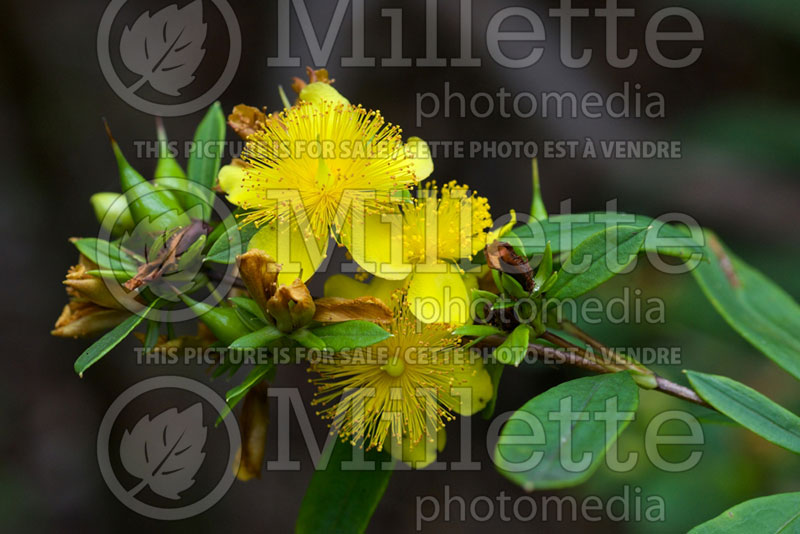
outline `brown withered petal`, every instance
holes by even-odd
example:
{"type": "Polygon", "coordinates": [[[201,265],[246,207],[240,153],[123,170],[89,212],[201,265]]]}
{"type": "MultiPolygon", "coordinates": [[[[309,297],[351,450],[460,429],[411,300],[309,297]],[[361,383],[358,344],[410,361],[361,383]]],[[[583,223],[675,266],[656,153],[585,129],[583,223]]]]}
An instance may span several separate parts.
{"type": "Polygon", "coordinates": [[[255,478],[261,478],[263,467],[269,419],[269,411],[267,391],[267,383],[263,382],[249,390],[245,397],[240,418],[241,438],[241,447],[237,453],[239,467],[236,473],[237,478],[243,482],[255,478]]]}
{"type": "Polygon", "coordinates": [[[69,268],[66,278],[63,283],[66,287],[67,294],[73,299],[77,301],[90,301],[102,307],[121,310],[128,309],[136,304],[134,297],[127,293],[124,297],[117,298],[111,292],[104,281],[97,277],[87,274],[87,268],[84,264],[80,263],[69,268]]]}
{"type": "Polygon", "coordinates": [[[237,263],[239,270],[239,274],[245,285],[250,295],[264,312],[268,313],[267,301],[275,294],[277,277],[282,267],[266,253],[257,249],[253,249],[244,254],[237,257],[237,263]]]}
{"type": "Polygon", "coordinates": [[[485,257],[490,268],[503,272],[510,275],[516,279],[523,287],[529,291],[533,290],[534,282],[533,283],[532,269],[527,259],[517,254],[509,243],[495,241],[485,247],[485,257]]]}
{"type": "Polygon", "coordinates": [[[307,65],[306,71],[309,81],[307,82],[298,77],[293,77],[293,82],[291,86],[294,91],[299,94],[305,86],[309,83],[321,82],[331,84],[335,82],[335,79],[330,78],[327,69],[324,68],[315,70],[308,66],[307,65]]]}
{"type": "Polygon", "coordinates": [[[266,114],[257,108],[243,104],[239,104],[233,108],[232,112],[228,118],[228,123],[231,127],[241,138],[246,139],[256,131],[260,129],[267,119],[266,114]]]}
{"type": "Polygon", "coordinates": [[[280,285],[267,303],[267,311],[276,320],[276,325],[281,331],[288,332],[306,325],[313,319],[315,312],[315,303],[307,288],[301,279],[297,278],[289,285],[280,285]]]}
{"type": "Polygon", "coordinates": [[[50,332],[53,336],[73,338],[96,336],[118,325],[131,315],[128,311],[105,308],[91,302],[81,302],[73,301],[65,306],[55,324],[55,329],[50,332]]]}
{"type": "Polygon", "coordinates": [[[78,265],[84,266],[86,270],[95,270],[100,267],[83,254],[79,254],[78,265]]]}
{"type": "Polygon", "coordinates": [[[353,299],[334,297],[328,297],[315,300],[316,309],[313,320],[328,323],[352,320],[364,320],[379,323],[389,323],[392,319],[392,312],[379,298],[364,296],[353,299]]]}

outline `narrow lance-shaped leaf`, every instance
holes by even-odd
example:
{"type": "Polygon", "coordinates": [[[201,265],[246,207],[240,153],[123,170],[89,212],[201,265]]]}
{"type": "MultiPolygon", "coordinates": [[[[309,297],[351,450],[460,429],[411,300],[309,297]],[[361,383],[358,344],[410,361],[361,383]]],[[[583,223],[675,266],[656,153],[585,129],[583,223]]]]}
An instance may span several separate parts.
{"type": "Polygon", "coordinates": [[[98,361],[126,337],[144,320],[146,316],[161,300],[157,299],[147,307],[143,313],[133,315],[108,332],[82,353],[76,361],[74,365],[74,369],[77,374],[82,377],[84,372],[98,361]]]}
{"type": "Polygon", "coordinates": [[[727,377],[690,371],[686,371],[690,383],[700,396],[715,408],[738,423],[771,442],[796,453],[800,453],[800,418],[753,389],[727,377]]]}
{"type": "Polygon", "coordinates": [[[800,379],[800,305],[772,281],[731,253],[712,232],[706,231],[706,244],[705,253],[707,261],[701,262],[692,273],[706,296],[728,324],[754,346],[795,377],[800,379]]]}
{"type": "Polygon", "coordinates": [[[503,342],[502,344],[495,349],[494,354],[497,361],[503,364],[517,366],[523,361],[528,349],[530,334],[530,327],[523,324],[516,327],[503,342]]]}
{"type": "Polygon", "coordinates": [[[246,395],[250,390],[264,380],[269,378],[276,368],[272,361],[267,363],[259,364],[254,367],[242,383],[226,392],[226,406],[220,414],[217,423],[224,419],[232,410],[246,395]]]}
{"type": "MultiPolygon", "coordinates": [[[[612,212],[591,212],[589,213],[555,215],[543,220],[531,220],[526,225],[518,227],[503,236],[503,240],[511,244],[519,254],[529,257],[543,253],[548,242],[550,242],[553,254],[560,254],[571,251],[580,243],[596,233],[617,225],[642,227],[648,231],[643,247],[644,251],[683,258],[687,260],[700,257],[703,247],[686,230],[670,224],[666,224],[647,216],[612,212]]],[[[703,238],[698,229],[693,232],[697,239],[703,238]]]]}
{"type": "Polygon", "coordinates": [[[296,534],[361,534],[365,531],[372,516],[386,489],[392,473],[391,467],[387,468],[382,464],[393,465],[393,460],[387,452],[379,452],[373,449],[364,452],[364,462],[374,462],[374,469],[348,470],[343,462],[354,461],[354,446],[336,437],[323,453],[323,459],[328,458],[326,469],[317,470],[313,475],[310,484],[302,502],[295,529],[296,534]]]}
{"type": "Polygon", "coordinates": [[[591,290],[627,268],[637,257],[645,238],[646,228],[631,226],[616,226],[594,234],[577,246],[558,272],[558,278],[548,292],[548,297],[563,299],[577,297],[591,290]]]}
{"type": "Polygon", "coordinates": [[[246,297],[230,297],[229,300],[237,306],[245,310],[259,319],[264,323],[268,322],[267,318],[264,313],[258,305],[253,299],[246,297]]]}
{"type": "Polygon", "coordinates": [[[234,306],[234,310],[237,316],[246,327],[252,331],[257,331],[264,327],[269,322],[261,320],[258,316],[253,314],[249,311],[239,306],[234,306]]]}
{"type": "Polygon", "coordinates": [[[192,202],[193,206],[201,203],[203,219],[209,221],[213,197],[213,190],[221,164],[222,151],[225,138],[225,120],[220,103],[216,101],[209,109],[197,128],[194,138],[194,148],[189,156],[187,166],[187,175],[189,180],[201,186],[192,202]],[[196,198],[199,196],[205,196],[205,198],[196,198]]]}
{"type": "Polygon", "coordinates": [[[754,499],[742,503],[724,512],[715,518],[692,529],[689,534],[787,534],[800,532],[800,492],[773,495],[754,499]]]}
{"type": "Polygon", "coordinates": [[[234,349],[240,349],[266,347],[270,343],[284,336],[284,334],[273,325],[267,325],[262,328],[245,335],[237,339],[230,344],[229,348],[234,349]]]}
{"type": "Polygon", "coordinates": [[[102,239],[94,238],[73,238],[71,241],[78,251],[104,270],[117,271],[129,273],[126,279],[136,272],[137,268],[137,260],[133,257],[121,249],[117,243],[107,241],[102,239]]]}
{"type": "Polygon", "coordinates": [[[336,352],[344,350],[369,346],[384,340],[390,336],[389,332],[377,325],[368,321],[358,320],[353,320],[319,327],[311,330],[314,335],[319,338],[325,343],[325,347],[336,352]]]}
{"type": "Polygon", "coordinates": [[[553,259],[552,250],[549,241],[546,246],[540,263],[536,271],[534,278],[534,288],[537,292],[541,292],[547,282],[550,278],[553,272],[553,259]]]}
{"type": "Polygon", "coordinates": [[[292,332],[289,337],[304,347],[309,349],[318,350],[324,350],[326,347],[326,343],[306,328],[302,328],[292,332]]]}

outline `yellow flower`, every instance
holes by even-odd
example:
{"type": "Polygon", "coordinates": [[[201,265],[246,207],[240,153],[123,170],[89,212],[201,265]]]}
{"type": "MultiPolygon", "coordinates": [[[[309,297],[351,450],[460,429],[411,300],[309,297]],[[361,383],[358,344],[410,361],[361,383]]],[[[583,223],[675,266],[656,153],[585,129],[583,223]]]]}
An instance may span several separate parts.
{"type": "Polygon", "coordinates": [[[407,280],[409,306],[418,319],[426,323],[439,322],[463,324],[469,321],[469,274],[463,272],[456,264],[460,259],[469,259],[486,245],[492,222],[488,200],[474,193],[469,194],[467,186],[451,181],[439,190],[435,185],[430,185],[420,191],[419,197],[391,214],[373,214],[366,217],[362,228],[363,239],[344,239],[355,261],[368,272],[386,280],[407,280]]]}
{"type": "Polygon", "coordinates": [[[393,302],[392,296],[394,292],[404,287],[404,281],[394,281],[381,278],[375,277],[368,283],[360,282],[349,276],[342,274],[334,274],[325,281],[324,288],[324,296],[327,297],[353,299],[365,296],[371,296],[379,299],[386,305],[391,306],[393,302]]]}
{"type": "Polygon", "coordinates": [[[411,263],[425,263],[431,255],[438,261],[448,261],[455,262],[463,258],[470,258],[486,246],[486,230],[491,227],[492,222],[488,200],[473,192],[470,196],[468,187],[452,181],[444,185],[439,192],[434,184],[428,184],[420,192],[419,198],[412,204],[403,208],[404,228],[404,250],[411,263]],[[429,250],[431,245],[435,245],[435,249],[429,250]]]}
{"type": "Polygon", "coordinates": [[[305,282],[325,259],[331,231],[338,235],[346,221],[360,221],[368,213],[382,213],[393,208],[393,192],[410,188],[428,176],[432,170],[429,153],[419,147],[425,142],[412,138],[407,146],[402,143],[400,128],[386,123],[379,111],[369,111],[331,96],[335,90],[328,85],[329,90],[315,94],[312,101],[303,100],[279,113],[269,115],[248,138],[242,157],[244,165],[224,167],[220,174],[220,184],[231,202],[248,211],[242,222],[263,226],[251,241],[249,247],[263,250],[283,265],[278,283],[288,283],[301,273],[305,282]]]}
{"type": "Polygon", "coordinates": [[[392,336],[373,346],[348,353],[343,353],[312,365],[310,370],[320,375],[311,381],[319,388],[313,403],[327,406],[319,414],[332,421],[332,425],[342,437],[354,443],[381,450],[390,438],[399,445],[406,441],[405,448],[413,447],[425,437],[432,441],[446,421],[454,418],[454,412],[469,415],[484,407],[493,395],[491,380],[480,359],[472,361],[468,352],[460,347],[461,338],[451,335],[452,326],[443,324],[421,324],[398,306],[395,317],[388,330],[392,336]],[[464,398],[464,390],[452,388],[463,388],[472,393],[469,405],[464,398]]]}

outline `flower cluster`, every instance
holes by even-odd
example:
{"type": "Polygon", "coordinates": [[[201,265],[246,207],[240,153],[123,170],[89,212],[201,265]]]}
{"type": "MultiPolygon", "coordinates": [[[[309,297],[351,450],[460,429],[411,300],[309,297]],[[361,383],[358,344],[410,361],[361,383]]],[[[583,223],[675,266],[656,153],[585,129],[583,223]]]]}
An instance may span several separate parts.
{"type": "MultiPolygon", "coordinates": [[[[240,157],[223,166],[219,158],[189,166],[187,174],[168,151],[161,152],[154,180],[148,181],[130,165],[112,138],[112,146],[120,172],[121,193],[98,193],[91,200],[102,229],[99,238],[74,239],[81,258],[64,280],[70,299],[52,334],[73,337],[106,334],[76,361],[76,370],[81,374],[146,318],[147,331],[136,334],[150,351],[199,346],[237,349],[291,347],[326,351],[326,359],[309,365],[319,392],[315,401],[342,438],[366,448],[389,449],[395,457],[421,467],[433,460],[437,447],[444,446],[444,424],[457,414],[470,415],[484,408],[494,395],[494,385],[481,359],[473,356],[452,329],[470,323],[471,293],[487,270],[471,261],[494,237],[488,200],[453,180],[439,186],[430,178],[434,169],[427,143],[418,137],[403,139],[401,128],[386,121],[381,112],[352,104],[335,89],[324,71],[309,71],[309,83],[296,81],[297,101],[271,114],[246,105],[235,106],[227,122],[247,143],[240,157]],[[323,297],[313,298],[304,282],[330,268],[332,245],[344,248],[352,273],[327,276],[323,297]],[[202,323],[195,336],[175,336],[170,317],[182,306],[202,323]],[[215,192],[221,192],[234,209],[233,216],[214,221],[215,192]],[[217,278],[234,280],[221,295],[211,282],[217,278]],[[214,265],[232,265],[222,276],[214,265]]],[[[230,407],[245,399],[240,479],[258,477],[266,432],[265,387],[277,370],[273,362],[257,367],[258,378],[228,393],[230,407]]],[[[197,132],[216,131],[224,138],[222,111],[214,105],[197,132]]],[[[221,354],[214,374],[235,373],[241,364],[221,354]]],[[[159,122],[159,140],[166,145],[166,134],[159,122]]]]}

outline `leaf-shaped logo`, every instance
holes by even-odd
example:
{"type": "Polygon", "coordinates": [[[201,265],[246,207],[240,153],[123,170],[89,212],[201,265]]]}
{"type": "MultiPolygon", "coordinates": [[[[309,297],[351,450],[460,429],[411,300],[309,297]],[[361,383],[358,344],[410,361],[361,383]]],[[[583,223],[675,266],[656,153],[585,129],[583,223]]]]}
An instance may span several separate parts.
{"type": "Polygon", "coordinates": [[[131,27],[126,26],[123,31],[120,43],[120,53],[122,61],[129,70],[141,76],[128,90],[133,93],[148,82],[156,90],[169,96],[180,96],[180,90],[190,84],[195,78],[194,74],[205,55],[204,43],[207,32],[207,25],[203,21],[202,0],[196,0],[180,9],[175,5],[167,6],[151,16],[149,10],[141,15],[131,27]]]}
{"type": "Polygon", "coordinates": [[[203,424],[202,403],[197,403],[180,413],[174,408],[166,411],[151,419],[148,414],[141,418],[130,432],[126,430],[122,438],[120,448],[120,456],[123,467],[132,475],[142,480],[127,493],[132,496],[148,486],[155,493],[163,497],[175,500],[180,498],[179,494],[195,484],[194,476],[202,464],[206,454],[202,450],[207,438],[207,429],[203,424]]]}

